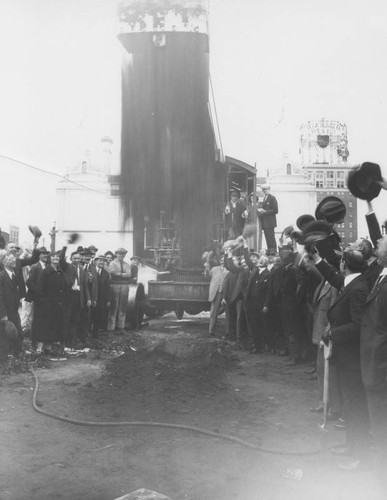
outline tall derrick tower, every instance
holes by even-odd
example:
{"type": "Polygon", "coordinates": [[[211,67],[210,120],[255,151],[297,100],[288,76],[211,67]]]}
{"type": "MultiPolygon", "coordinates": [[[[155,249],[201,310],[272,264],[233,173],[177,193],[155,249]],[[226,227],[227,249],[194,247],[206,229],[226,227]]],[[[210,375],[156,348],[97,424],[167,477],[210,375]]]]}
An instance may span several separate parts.
{"type": "Polygon", "coordinates": [[[119,15],[121,30],[119,39],[125,49],[122,65],[122,128],[121,161],[121,188],[125,214],[133,220],[134,252],[143,256],[145,248],[157,247],[162,230],[166,230],[162,237],[168,238],[168,230],[176,230],[175,237],[182,252],[184,266],[191,266],[200,260],[202,249],[212,238],[212,222],[219,207],[214,203],[223,187],[219,174],[222,170],[216,162],[216,145],[209,113],[209,45],[207,24],[208,18],[207,2],[202,0],[142,0],[122,2],[119,15]]]}

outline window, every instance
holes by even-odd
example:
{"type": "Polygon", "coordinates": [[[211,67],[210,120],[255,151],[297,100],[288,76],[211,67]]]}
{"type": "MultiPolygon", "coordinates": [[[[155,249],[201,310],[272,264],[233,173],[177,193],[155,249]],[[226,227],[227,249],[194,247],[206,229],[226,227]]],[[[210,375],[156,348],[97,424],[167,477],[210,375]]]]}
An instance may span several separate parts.
{"type": "Polygon", "coordinates": [[[339,188],[341,189],[345,187],[345,182],[344,171],[341,171],[337,172],[337,188],[339,188]]]}
{"type": "Polygon", "coordinates": [[[315,187],[318,188],[323,188],[323,172],[316,172],[315,177],[315,187]]]}
{"type": "Polygon", "coordinates": [[[19,244],[19,227],[14,226],[10,226],[9,238],[9,242],[17,244],[19,244]]]}
{"type": "Polygon", "coordinates": [[[351,222],[353,221],[349,222],[349,228],[352,229],[353,227],[353,223],[351,222]]]}
{"type": "Polygon", "coordinates": [[[335,187],[335,176],[333,171],[327,171],[326,174],[326,187],[329,189],[331,189],[335,187]]]}
{"type": "Polygon", "coordinates": [[[351,201],[349,201],[349,208],[352,208],[353,206],[353,202],[351,201]]]}
{"type": "Polygon", "coordinates": [[[354,238],[353,237],[353,233],[351,230],[349,234],[350,239],[354,238]]]}

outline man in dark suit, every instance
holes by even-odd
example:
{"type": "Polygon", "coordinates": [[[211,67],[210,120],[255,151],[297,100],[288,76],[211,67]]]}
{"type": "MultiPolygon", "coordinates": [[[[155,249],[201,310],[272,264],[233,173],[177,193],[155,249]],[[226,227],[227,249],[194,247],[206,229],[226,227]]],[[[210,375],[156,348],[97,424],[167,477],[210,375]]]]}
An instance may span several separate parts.
{"type": "Polygon", "coordinates": [[[15,278],[18,286],[19,294],[19,299],[25,298],[26,294],[26,288],[23,273],[23,267],[32,265],[39,261],[39,251],[36,249],[39,239],[35,237],[33,244],[33,251],[31,257],[25,258],[20,258],[20,248],[14,243],[7,243],[6,250],[7,254],[11,254],[15,256],[16,260],[15,271],[15,278]]]}
{"type": "Polygon", "coordinates": [[[361,364],[362,378],[366,391],[371,424],[371,431],[374,438],[377,455],[376,462],[382,486],[386,492],[387,485],[386,473],[387,467],[387,236],[384,236],[379,242],[377,251],[379,264],[382,268],[366,301],[364,313],[361,324],[361,364]]]}
{"type": "Polygon", "coordinates": [[[276,250],[277,246],[275,238],[274,231],[277,225],[276,214],[278,214],[278,203],[276,199],[270,192],[270,186],[266,184],[261,187],[264,195],[263,201],[259,202],[258,210],[258,215],[261,227],[264,233],[267,247],[268,250],[276,250]]]}
{"type": "Polygon", "coordinates": [[[99,332],[101,330],[106,330],[107,326],[107,319],[108,309],[110,306],[110,276],[105,267],[106,258],[102,255],[101,255],[94,258],[94,263],[96,267],[97,279],[97,287],[98,293],[96,306],[91,310],[92,338],[98,338],[99,332]]]}
{"type": "Polygon", "coordinates": [[[26,299],[33,303],[33,315],[31,331],[32,340],[34,340],[42,325],[45,320],[46,310],[43,306],[43,304],[38,286],[39,278],[43,269],[45,268],[48,260],[49,252],[45,247],[38,248],[39,256],[39,261],[30,267],[29,275],[26,283],[28,290],[27,289],[26,299]]]}
{"type": "Polygon", "coordinates": [[[3,269],[0,273],[0,322],[2,323],[1,336],[5,335],[5,328],[3,328],[6,322],[9,321],[13,323],[17,329],[19,334],[17,338],[10,347],[10,351],[14,354],[19,354],[22,346],[22,332],[21,323],[18,310],[20,300],[19,289],[15,274],[16,266],[16,256],[12,254],[5,255],[2,260],[3,269]]]}
{"type": "Polygon", "coordinates": [[[82,340],[86,340],[87,334],[82,327],[80,319],[82,310],[89,310],[91,304],[91,300],[86,273],[80,264],[80,253],[76,251],[71,254],[71,263],[66,262],[66,253],[67,247],[63,247],[61,251],[59,265],[63,272],[68,290],[69,295],[68,308],[65,312],[65,327],[66,341],[68,344],[74,341],[77,337],[82,340]]]}
{"type": "Polygon", "coordinates": [[[239,193],[235,190],[231,190],[230,200],[227,204],[224,211],[225,215],[225,221],[226,239],[235,239],[242,234],[245,222],[245,218],[247,217],[247,212],[245,202],[239,198],[239,193]]]}
{"type": "Polygon", "coordinates": [[[366,269],[366,262],[362,253],[357,250],[346,250],[343,255],[340,269],[344,276],[343,287],[327,313],[329,322],[327,330],[322,336],[322,340],[326,343],[331,339],[333,348],[331,362],[336,366],[344,413],[347,422],[346,435],[346,442],[344,446],[335,446],[331,448],[332,453],[340,455],[349,454],[351,458],[345,463],[341,464],[341,468],[348,470],[356,470],[360,465],[360,460],[369,450],[369,420],[365,394],[361,378],[360,361],[360,327],[368,292],[368,286],[361,273],[366,269]]]}
{"type": "Polygon", "coordinates": [[[268,261],[267,257],[261,256],[255,252],[251,252],[250,256],[245,246],[244,251],[245,261],[250,270],[250,273],[246,287],[245,298],[245,306],[248,332],[255,346],[252,353],[262,353],[268,333],[267,322],[267,316],[270,299],[270,290],[269,283],[270,273],[267,269],[268,261]]]}

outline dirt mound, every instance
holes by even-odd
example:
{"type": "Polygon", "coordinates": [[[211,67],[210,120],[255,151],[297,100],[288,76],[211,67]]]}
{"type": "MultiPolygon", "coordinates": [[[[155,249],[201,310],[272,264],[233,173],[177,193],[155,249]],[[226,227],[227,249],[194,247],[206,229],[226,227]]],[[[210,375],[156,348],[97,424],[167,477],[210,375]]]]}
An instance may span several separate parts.
{"type": "Polygon", "coordinates": [[[224,403],[225,395],[229,406],[239,407],[240,403],[235,393],[231,391],[225,380],[226,373],[235,365],[235,358],[218,348],[209,365],[203,367],[191,365],[187,359],[184,364],[174,356],[157,349],[150,351],[134,351],[130,350],[118,358],[108,362],[102,376],[95,382],[86,384],[81,389],[83,403],[91,406],[98,406],[103,413],[105,407],[115,408],[113,417],[128,420],[151,420],[162,419],[173,422],[175,414],[183,415],[187,414],[199,416],[201,411],[207,407],[210,399],[214,405],[218,400],[224,403]]]}

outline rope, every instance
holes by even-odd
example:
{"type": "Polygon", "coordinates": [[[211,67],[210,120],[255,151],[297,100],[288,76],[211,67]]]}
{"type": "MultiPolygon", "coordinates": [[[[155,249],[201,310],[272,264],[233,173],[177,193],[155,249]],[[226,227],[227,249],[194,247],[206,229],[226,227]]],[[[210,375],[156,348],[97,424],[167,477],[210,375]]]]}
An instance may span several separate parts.
{"type": "Polygon", "coordinates": [[[292,451],[279,451],[267,449],[242,440],[235,437],[206,430],[201,428],[180,424],[165,423],[157,422],[131,421],[104,422],[86,421],[63,417],[42,409],[38,407],[36,401],[39,388],[39,381],[35,371],[31,368],[35,381],[35,385],[33,393],[32,404],[35,411],[46,416],[63,422],[83,426],[114,427],[124,426],[143,427],[159,427],[183,430],[189,431],[200,434],[233,442],[245,447],[264,453],[276,455],[301,456],[309,456],[318,455],[321,451],[315,450],[300,452],[292,451]]]}

